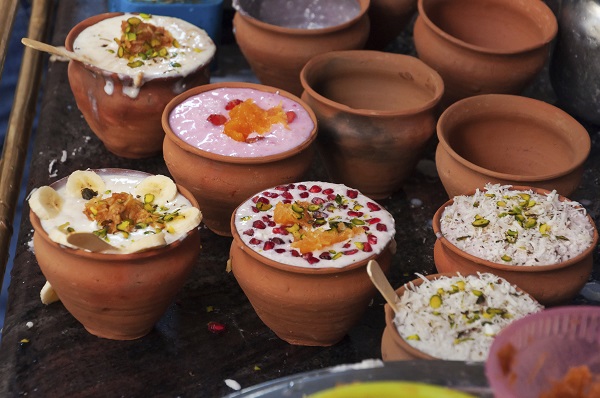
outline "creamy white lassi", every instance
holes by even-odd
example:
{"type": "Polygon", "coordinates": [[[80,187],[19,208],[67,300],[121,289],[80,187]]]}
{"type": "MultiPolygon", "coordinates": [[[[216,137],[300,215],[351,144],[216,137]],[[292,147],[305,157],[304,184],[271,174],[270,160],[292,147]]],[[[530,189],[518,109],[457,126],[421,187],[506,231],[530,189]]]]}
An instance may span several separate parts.
{"type": "Polygon", "coordinates": [[[340,184],[310,181],[278,186],[262,192],[243,203],[235,212],[235,226],[239,235],[246,245],[261,255],[281,263],[300,267],[321,268],[342,268],[382,252],[385,248],[392,249],[395,232],[394,219],[388,211],[358,191],[340,184]]]}
{"type": "Polygon", "coordinates": [[[44,186],[33,191],[29,199],[30,208],[40,219],[42,226],[52,240],[65,246],[78,248],[69,242],[69,235],[84,232],[91,233],[114,246],[106,252],[134,252],[167,245],[182,238],[193,228],[197,227],[201,220],[201,213],[179,192],[174,182],[169,177],[125,170],[97,172],[87,170],[73,172],[65,182],[54,187],[44,186]]]}
{"type": "Polygon", "coordinates": [[[308,140],[315,126],[309,114],[300,103],[279,94],[247,88],[219,88],[192,96],[174,108],[169,117],[169,123],[174,133],[185,142],[199,149],[225,156],[248,157],[260,157],[284,152],[297,146],[308,140]]]}

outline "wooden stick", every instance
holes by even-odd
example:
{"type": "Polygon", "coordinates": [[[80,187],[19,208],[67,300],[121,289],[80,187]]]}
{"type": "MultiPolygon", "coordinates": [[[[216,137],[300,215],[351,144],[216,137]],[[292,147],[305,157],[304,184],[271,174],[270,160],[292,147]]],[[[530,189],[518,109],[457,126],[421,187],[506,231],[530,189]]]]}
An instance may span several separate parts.
{"type": "Polygon", "coordinates": [[[31,48],[51,54],[70,59],[84,63],[91,63],[89,59],[83,56],[77,54],[62,47],[57,47],[29,38],[22,38],[21,43],[31,48]]]}
{"type": "Polygon", "coordinates": [[[367,265],[367,272],[371,280],[395,313],[399,312],[398,302],[399,300],[398,296],[386,277],[378,263],[374,260],[371,260],[367,265]]]}

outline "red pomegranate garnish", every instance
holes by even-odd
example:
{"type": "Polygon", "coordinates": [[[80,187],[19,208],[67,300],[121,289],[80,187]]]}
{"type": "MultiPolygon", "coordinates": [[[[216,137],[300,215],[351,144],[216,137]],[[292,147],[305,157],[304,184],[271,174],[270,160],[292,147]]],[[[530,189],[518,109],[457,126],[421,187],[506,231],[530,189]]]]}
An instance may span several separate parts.
{"type": "Polygon", "coordinates": [[[354,190],[347,190],[347,191],[346,195],[350,198],[352,199],[356,199],[358,196],[358,191],[354,190]]]}
{"type": "Polygon", "coordinates": [[[243,234],[248,236],[252,236],[254,235],[254,231],[253,229],[249,229],[245,231],[244,230],[243,234]]]}
{"type": "Polygon", "coordinates": [[[347,250],[342,253],[345,255],[353,255],[357,253],[358,253],[358,249],[354,249],[350,250],[347,250]]]}
{"type": "Polygon", "coordinates": [[[378,225],[377,223],[376,229],[379,231],[386,231],[388,230],[386,225],[381,223],[379,223],[378,225]]]}
{"type": "Polygon", "coordinates": [[[382,220],[379,218],[372,218],[367,221],[370,224],[375,224],[380,222],[382,220]]]}
{"type": "Polygon", "coordinates": [[[371,211],[377,211],[381,210],[381,207],[375,203],[371,202],[368,202],[367,205],[371,211]]]}
{"type": "Polygon", "coordinates": [[[290,249],[290,254],[294,257],[299,257],[301,256],[299,252],[296,250],[292,249],[291,251],[290,249]]]}
{"type": "Polygon", "coordinates": [[[363,246],[362,250],[365,252],[372,252],[373,250],[371,244],[367,242],[363,242],[363,246]]]}
{"type": "Polygon", "coordinates": [[[263,246],[263,250],[267,251],[273,249],[275,247],[275,243],[272,241],[266,241],[263,246]]]}
{"type": "Polygon", "coordinates": [[[284,235],[288,235],[289,233],[285,228],[277,227],[276,228],[272,228],[274,229],[272,230],[274,234],[284,235]]]}
{"type": "Polygon", "coordinates": [[[278,237],[274,237],[269,240],[275,244],[280,245],[285,243],[284,240],[278,237]]]}
{"type": "Polygon", "coordinates": [[[304,259],[310,264],[315,264],[321,261],[317,258],[313,256],[309,257],[304,259]]]}
{"type": "Polygon", "coordinates": [[[251,238],[253,239],[250,239],[249,243],[253,245],[258,245],[262,243],[262,240],[260,240],[256,238],[251,238]]]}
{"type": "Polygon", "coordinates": [[[225,109],[229,111],[230,110],[234,108],[236,106],[242,103],[243,101],[239,99],[235,99],[230,101],[226,104],[225,109]]]}
{"type": "Polygon", "coordinates": [[[214,321],[210,321],[207,325],[208,331],[215,334],[220,334],[226,331],[227,328],[226,325],[219,322],[214,321]]]}
{"type": "Polygon", "coordinates": [[[329,195],[330,194],[334,193],[334,190],[332,188],[328,188],[324,190],[323,189],[323,194],[329,195]]]}
{"type": "Polygon", "coordinates": [[[319,197],[315,197],[310,201],[314,204],[316,204],[320,205],[325,203],[325,200],[323,198],[319,197]]]}
{"type": "Polygon", "coordinates": [[[369,244],[373,245],[377,244],[378,239],[376,235],[370,234],[367,236],[368,242],[369,244]]]}
{"type": "Polygon", "coordinates": [[[299,196],[301,197],[299,198],[304,198],[304,199],[309,197],[309,193],[307,192],[300,192],[299,196]]]}
{"type": "Polygon", "coordinates": [[[253,223],[253,227],[259,229],[265,229],[266,227],[265,223],[263,221],[259,220],[255,220],[253,223]]]}
{"type": "Polygon", "coordinates": [[[288,111],[286,112],[287,122],[288,124],[293,122],[296,118],[297,116],[295,112],[293,111],[288,111]]]}
{"type": "Polygon", "coordinates": [[[320,260],[321,259],[326,260],[331,260],[331,254],[328,252],[324,252],[319,255],[320,260]]]}
{"type": "Polygon", "coordinates": [[[312,193],[317,193],[321,192],[322,188],[316,185],[314,185],[308,190],[312,193]]]}
{"type": "Polygon", "coordinates": [[[279,254],[281,254],[285,252],[286,250],[287,249],[279,248],[274,250],[276,251],[275,252],[279,254]]]}
{"type": "Polygon", "coordinates": [[[352,210],[347,212],[348,216],[353,217],[359,218],[363,216],[364,214],[363,212],[353,211],[352,210]]]}
{"type": "Polygon", "coordinates": [[[220,126],[225,124],[227,122],[227,118],[223,115],[219,114],[212,114],[208,116],[207,120],[212,124],[216,126],[220,126]]]}
{"type": "Polygon", "coordinates": [[[301,184],[297,186],[298,190],[306,191],[307,189],[306,185],[302,184],[301,184]]]}
{"type": "Polygon", "coordinates": [[[291,200],[293,200],[294,197],[293,196],[290,192],[286,191],[284,192],[280,195],[286,199],[291,200]]]}

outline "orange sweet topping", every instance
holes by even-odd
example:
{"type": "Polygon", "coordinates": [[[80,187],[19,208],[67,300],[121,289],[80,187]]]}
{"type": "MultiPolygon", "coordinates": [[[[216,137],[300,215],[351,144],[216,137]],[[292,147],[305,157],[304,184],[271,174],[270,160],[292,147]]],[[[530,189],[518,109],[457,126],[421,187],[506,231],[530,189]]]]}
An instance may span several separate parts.
{"type": "Polygon", "coordinates": [[[106,229],[106,233],[116,233],[117,231],[130,232],[135,229],[136,224],[142,223],[155,226],[158,226],[159,216],[144,208],[144,204],[128,193],[113,193],[110,197],[104,198],[94,197],[85,204],[84,213],[90,221],[97,221],[99,225],[106,229]]]}
{"type": "Polygon", "coordinates": [[[263,135],[269,132],[273,124],[281,123],[287,128],[287,116],[281,105],[267,109],[266,110],[256,105],[252,99],[248,99],[232,108],[229,112],[230,119],[225,124],[224,129],[224,133],[236,141],[245,142],[253,142],[262,138],[263,135]],[[251,137],[253,133],[258,134],[251,137]]]}

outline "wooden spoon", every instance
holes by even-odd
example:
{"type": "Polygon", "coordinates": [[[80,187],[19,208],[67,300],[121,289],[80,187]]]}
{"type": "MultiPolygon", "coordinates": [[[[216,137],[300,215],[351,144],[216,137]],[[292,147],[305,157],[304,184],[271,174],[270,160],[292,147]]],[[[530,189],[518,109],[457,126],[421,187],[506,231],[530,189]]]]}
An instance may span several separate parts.
{"type": "Polygon", "coordinates": [[[74,232],[67,235],[67,242],[82,249],[88,250],[92,252],[105,252],[109,253],[113,252],[115,253],[119,251],[118,247],[113,246],[93,233],[91,232],[74,232]]]}
{"type": "Polygon", "coordinates": [[[23,44],[34,49],[73,60],[88,64],[92,64],[91,60],[87,57],[79,55],[73,52],[61,47],[56,47],[33,39],[27,38],[22,38],[21,41],[23,44]]]}
{"type": "Polygon", "coordinates": [[[370,260],[367,266],[367,272],[371,280],[395,313],[399,312],[398,302],[399,298],[395,291],[389,282],[378,263],[374,260],[370,260]]]}

